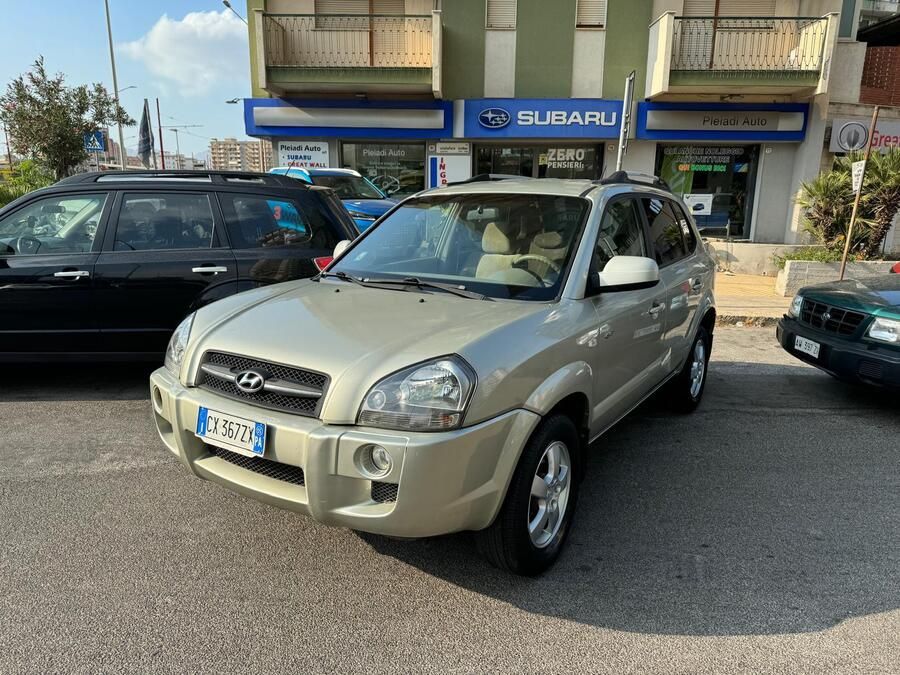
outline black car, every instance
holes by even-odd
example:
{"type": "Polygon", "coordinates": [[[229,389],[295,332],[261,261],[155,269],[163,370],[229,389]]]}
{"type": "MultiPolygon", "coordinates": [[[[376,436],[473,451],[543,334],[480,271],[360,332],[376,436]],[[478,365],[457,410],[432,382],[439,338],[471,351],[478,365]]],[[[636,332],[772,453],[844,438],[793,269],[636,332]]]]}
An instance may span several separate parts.
{"type": "Polygon", "coordinates": [[[797,293],[788,312],[778,324],[777,337],[783,348],[792,355],[841,379],[900,389],[900,274],[889,274],[860,280],[846,280],[806,287],[797,293]]]}
{"type": "Polygon", "coordinates": [[[74,176],[20,198],[0,210],[0,359],[7,361],[153,355],[163,353],[171,333],[181,319],[195,309],[223,297],[262,285],[313,276],[329,261],[336,244],[359,233],[334,191],[272,174],[209,172],[135,172],[94,172],[74,176]]]}

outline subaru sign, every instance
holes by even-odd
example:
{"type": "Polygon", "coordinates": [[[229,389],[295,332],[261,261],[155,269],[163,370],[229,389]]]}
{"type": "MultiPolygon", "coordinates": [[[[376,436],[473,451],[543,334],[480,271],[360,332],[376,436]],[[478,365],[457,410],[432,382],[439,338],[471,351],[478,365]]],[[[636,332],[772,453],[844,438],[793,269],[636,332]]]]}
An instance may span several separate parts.
{"type": "Polygon", "coordinates": [[[464,137],[472,138],[618,138],[622,102],[602,99],[471,99],[464,102],[464,137]]]}
{"type": "Polygon", "coordinates": [[[490,107],[481,111],[478,116],[478,121],[481,126],[490,129],[497,129],[505,127],[510,122],[510,115],[508,111],[502,108],[490,107]]]}

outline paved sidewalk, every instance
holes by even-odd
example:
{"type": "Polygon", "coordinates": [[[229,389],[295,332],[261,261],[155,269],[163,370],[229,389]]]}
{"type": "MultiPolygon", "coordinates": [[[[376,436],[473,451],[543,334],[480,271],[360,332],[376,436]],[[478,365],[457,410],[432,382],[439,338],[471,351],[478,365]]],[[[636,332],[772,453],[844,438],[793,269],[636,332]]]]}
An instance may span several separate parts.
{"type": "Polygon", "coordinates": [[[715,291],[719,322],[728,324],[743,323],[758,325],[766,325],[773,323],[785,313],[791,302],[791,298],[781,297],[775,293],[775,277],[740,274],[728,274],[720,271],[716,276],[716,286],[715,291]]]}

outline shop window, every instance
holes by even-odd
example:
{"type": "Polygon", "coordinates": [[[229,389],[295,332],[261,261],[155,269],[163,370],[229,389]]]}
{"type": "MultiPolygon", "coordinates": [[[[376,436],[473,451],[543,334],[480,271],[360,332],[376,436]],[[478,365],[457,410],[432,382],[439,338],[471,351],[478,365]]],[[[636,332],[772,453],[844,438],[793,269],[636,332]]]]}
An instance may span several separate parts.
{"type": "Polygon", "coordinates": [[[593,180],[599,177],[602,166],[602,147],[593,145],[573,146],[560,145],[516,146],[482,145],[476,147],[476,173],[492,173],[542,178],[560,178],[593,180]]]}
{"type": "Polygon", "coordinates": [[[517,0],[487,0],[486,7],[486,28],[491,29],[516,29],[517,0]]]}
{"type": "Polygon", "coordinates": [[[387,195],[398,198],[423,190],[425,185],[425,149],[424,144],[343,143],[342,148],[343,166],[357,171],[368,179],[387,195]]]}
{"type": "Polygon", "coordinates": [[[606,27],[607,0],[577,0],[576,17],[576,28],[602,28],[606,27]]]}

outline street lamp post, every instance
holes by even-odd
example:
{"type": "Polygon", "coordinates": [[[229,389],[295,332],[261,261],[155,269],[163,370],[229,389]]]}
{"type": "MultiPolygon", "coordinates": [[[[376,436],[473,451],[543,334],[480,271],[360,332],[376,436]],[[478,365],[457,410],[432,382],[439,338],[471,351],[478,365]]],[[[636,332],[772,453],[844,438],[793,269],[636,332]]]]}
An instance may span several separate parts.
{"type": "MultiPolygon", "coordinates": [[[[109,0],[104,0],[108,38],[113,83],[114,97],[117,115],[119,108],[119,93],[113,43],[109,6],[109,0]]],[[[119,120],[118,129],[120,167],[122,171],[126,171],[126,159],[122,124],[119,120]]]]}
{"type": "Polygon", "coordinates": [[[223,0],[223,5],[227,8],[233,13],[243,22],[248,25],[246,19],[236,11],[228,0],[223,0]]]}

